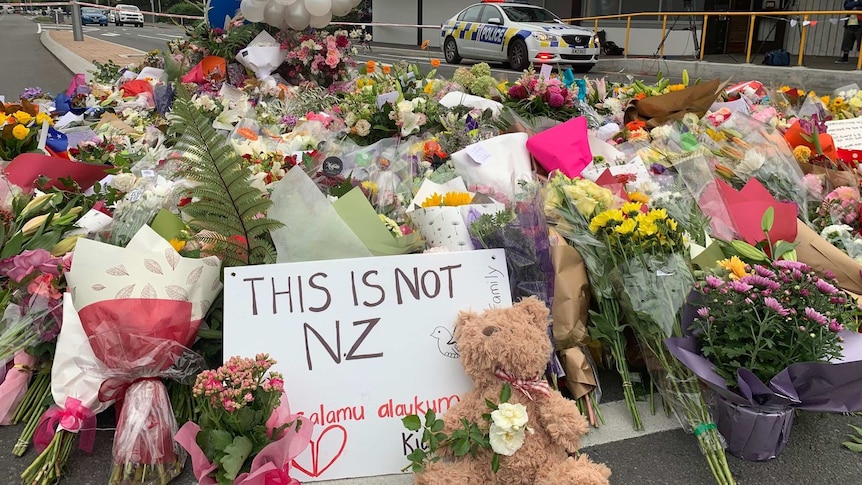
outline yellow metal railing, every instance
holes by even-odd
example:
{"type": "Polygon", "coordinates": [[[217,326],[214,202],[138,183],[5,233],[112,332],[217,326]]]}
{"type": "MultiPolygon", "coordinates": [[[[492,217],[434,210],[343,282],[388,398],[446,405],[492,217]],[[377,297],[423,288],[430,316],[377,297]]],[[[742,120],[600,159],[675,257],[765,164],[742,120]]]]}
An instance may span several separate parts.
{"type": "MultiPolygon", "coordinates": [[[[624,55],[628,59],[630,34],[633,18],[658,17],[662,18],[661,38],[664,39],[667,32],[668,17],[689,17],[702,18],[702,27],[699,60],[703,60],[708,23],[710,17],[727,17],[738,16],[749,17],[748,33],[745,47],[746,53],[746,64],[751,62],[756,17],[782,17],[784,21],[790,21],[789,17],[801,17],[800,25],[801,27],[797,65],[802,67],[809,23],[812,16],[846,17],[850,15],[862,15],[862,11],[825,11],[821,10],[803,11],[794,11],[730,12],[726,11],[692,12],[647,12],[563,19],[567,22],[593,22],[594,31],[598,33],[600,20],[626,20],[626,27],[624,55]]],[[[862,70],[862,52],[860,52],[857,59],[856,70],[862,70]]],[[[662,42],[659,55],[664,56],[664,44],[662,42]]],[[[857,46],[858,50],[862,51],[862,46],[857,46]]]]}

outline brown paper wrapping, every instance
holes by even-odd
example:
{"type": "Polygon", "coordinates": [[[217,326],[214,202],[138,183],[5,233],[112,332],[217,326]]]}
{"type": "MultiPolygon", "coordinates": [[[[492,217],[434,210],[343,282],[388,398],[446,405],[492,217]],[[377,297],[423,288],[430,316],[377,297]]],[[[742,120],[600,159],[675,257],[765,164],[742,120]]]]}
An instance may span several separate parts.
{"type": "Polygon", "coordinates": [[[566,374],[564,378],[566,386],[576,400],[590,393],[597,385],[595,374],[590,364],[581,347],[574,347],[563,350],[559,352],[561,363],[566,374]]]}
{"type": "Polygon", "coordinates": [[[727,83],[718,79],[659,96],[648,97],[636,102],[626,110],[626,122],[639,119],[645,121],[650,128],[662,125],[668,121],[682,119],[686,113],[694,113],[701,117],[707,112],[722,90],[727,83]]]}
{"type": "Polygon", "coordinates": [[[834,246],[810,228],[802,220],[797,220],[797,235],[796,242],[799,243],[796,248],[798,260],[810,266],[816,271],[822,273],[828,270],[834,273],[839,287],[854,294],[862,294],[862,277],[861,273],[862,265],[851,258],[841,250],[834,246]]]}
{"type": "Polygon", "coordinates": [[[561,350],[586,344],[589,339],[587,328],[588,314],[590,299],[590,288],[585,263],[581,256],[574,247],[567,245],[556,245],[550,247],[552,260],[555,270],[555,278],[554,297],[552,305],[553,329],[556,349],[561,350]]]}

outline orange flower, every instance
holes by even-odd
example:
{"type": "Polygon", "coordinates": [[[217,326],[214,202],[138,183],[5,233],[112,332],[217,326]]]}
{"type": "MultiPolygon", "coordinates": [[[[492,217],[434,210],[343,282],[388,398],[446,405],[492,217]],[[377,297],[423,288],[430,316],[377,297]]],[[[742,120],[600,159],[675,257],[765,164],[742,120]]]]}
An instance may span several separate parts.
{"type": "Polygon", "coordinates": [[[370,74],[375,72],[376,68],[376,63],[374,60],[370,60],[366,62],[366,72],[370,74]]]}
{"type": "Polygon", "coordinates": [[[436,69],[437,68],[440,66],[441,62],[440,60],[435,58],[430,60],[430,65],[434,68],[436,69]]]}
{"type": "Polygon", "coordinates": [[[237,134],[248,140],[252,141],[256,141],[259,137],[254,131],[247,127],[242,127],[237,130],[237,134]]]}
{"type": "Polygon", "coordinates": [[[421,50],[426,50],[428,47],[430,43],[430,40],[427,39],[423,41],[420,47],[421,47],[421,50]]]}
{"type": "Polygon", "coordinates": [[[645,128],[646,124],[644,121],[640,120],[635,120],[628,122],[626,125],[626,129],[630,131],[637,131],[637,130],[645,128]]]}
{"type": "Polygon", "coordinates": [[[383,65],[382,67],[382,71],[384,74],[389,75],[391,72],[391,66],[389,65],[383,65]]]}
{"type": "Polygon", "coordinates": [[[635,100],[641,100],[647,97],[645,93],[637,93],[634,97],[635,100]]]}

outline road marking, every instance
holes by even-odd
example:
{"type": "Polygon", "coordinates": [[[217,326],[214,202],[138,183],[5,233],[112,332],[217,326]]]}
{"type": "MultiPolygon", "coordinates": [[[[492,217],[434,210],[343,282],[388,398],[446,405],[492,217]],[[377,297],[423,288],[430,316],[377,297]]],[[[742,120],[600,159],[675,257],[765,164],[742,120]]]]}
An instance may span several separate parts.
{"type": "Polygon", "coordinates": [[[139,37],[140,37],[152,39],[157,40],[164,41],[167,40],[161,37],[156,37],[140,34],[136,35],[139,37]]]}
{"type": "Polygon", "coordinates": [[[157,33],[156,35],[173,38],[183,38],[186,36],[173,35],[169,34],[165,34],[157,33]]]}
{"type": "Polygon", "coordinates": [[[42,32],[42,28],[40,23],[37,23],[37,35],[40,35],[42,32]]]}
{"type": "Polygon", "coordinates": [[[114,33],[103,33],[102,36],[106,36],[111,37],[119,36],[122,34],[114,33]]]}

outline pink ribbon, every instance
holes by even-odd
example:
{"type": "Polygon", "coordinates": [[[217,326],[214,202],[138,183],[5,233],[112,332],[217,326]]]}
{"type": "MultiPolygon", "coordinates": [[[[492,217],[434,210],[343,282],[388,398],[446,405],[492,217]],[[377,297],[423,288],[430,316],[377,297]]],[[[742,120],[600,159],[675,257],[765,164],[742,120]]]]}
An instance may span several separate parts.
{"type": "Polygon", "coordinates": [[[547,381],[538,376],[531,379],[521,379],[516,377],[501,369],[499,369],[494,372],[496,377],[508,383],[514,388],[522,392],[529,400],[534,400],[529,391],[533,391],[546,396],[550,396],[550,387],[547,381]]]}
{"type": "Polygon", "coordinates": [[[86,453],[91,453],[94,445],[96,426],[96,417],[89,409],[84,406],[80,400],[68,396],[63,407],[55,406],[45,412],[39,422],[35,431],[33,440],[36,450],[41,453],[51,442],[59,427],[67,431],[79,434],[79,448],[86,453]]]}
{"type": "Polygon", "coordinates": [[[25,396],[36,359],[25,351],[21,350],[14,355],[13,367],[6,374],[5,379],[0,386],[0,425],[9,425],[16,409],[25,396]]]}

